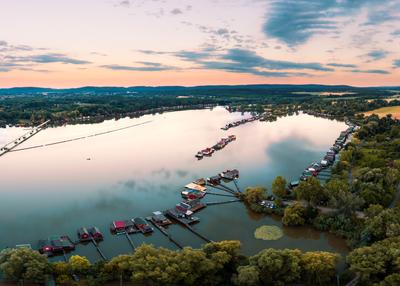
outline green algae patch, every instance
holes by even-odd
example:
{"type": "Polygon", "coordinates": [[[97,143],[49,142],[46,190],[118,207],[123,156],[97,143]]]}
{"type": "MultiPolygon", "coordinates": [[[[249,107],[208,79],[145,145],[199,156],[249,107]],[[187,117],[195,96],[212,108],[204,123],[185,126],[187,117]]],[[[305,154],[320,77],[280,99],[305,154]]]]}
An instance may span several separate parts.
{"type": "Polygon", "coordinates": [[[269,240],[277,240],[283,237],[283,233],[281,229],[279,227],[270,225],[265,225],[260,227],[255,230],[254,235],[256,239],[269,240]]]}

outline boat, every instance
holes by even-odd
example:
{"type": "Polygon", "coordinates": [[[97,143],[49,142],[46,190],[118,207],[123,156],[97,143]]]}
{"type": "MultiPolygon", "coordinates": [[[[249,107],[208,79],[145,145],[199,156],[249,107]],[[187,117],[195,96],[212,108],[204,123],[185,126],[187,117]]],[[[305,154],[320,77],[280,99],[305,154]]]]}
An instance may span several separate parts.
{"type": "Polygon", "coordinates": [[[210,148],[207,148],[201,151],[204,156],[210,156],[214,153],[214,149],[210,148]]]}
{"type": "Polygon", "coordinates": [[[186,199],[190,199],[190,200],[199,198],[203,198],[204,197],[206,193],[197,190],[189,189],[184,189],[181,193],[182,198],[186,199]]]}
{"type": "Polygon", "coordinates": [[[191,205],[185,202],[181,202],[178,204],[176,204],[175,209],[176,211],[181,213],[185,215],[186,216],[190,216],[194,213],[191,210],[191,205]]]}
{"type": "Polygon", "coordinates": [[[151,220],[152,221],[156,224],[162,226],[166,226],[172,224],[172,222],[166,217],[164,215],[161,211],[156,211],[152,213],[151,220]]]}
{"type": "Polygon", "coordinates": [[[52,256],[58,254],[75,250],[75,246],[71,239],[66,235],[53,235],[48,238],[48,239],[39,241],[39,252],[43,254],[47,254],[48,256],[52,256]]]}
{"type": "Polygon", "coordinates": [[[126,231],[126,222],[121,220],[117,221],[113,221],[110,227],[110,231],[114,234],[122,233],[126,231]]]}
{"type": "Polygon", "coordinates": [[[77,230],[77,234],[80,242],[86,242],[91,240],[91,238],[89,232],[85,227],[82,227],[77,230]]]}
{"type": "Polygon", "coordinates": [[[171,209],[167,210],[166,215],[175,220],[181,223],[186,224],[193,224],[199,222],[199,218],[198,217],[185,215],[184,213],[178,211],[174,208],[175,209],[171,209]]]}
{"type": "Polygon", "coordinates": [[[206,180],[204,178],[200,178],[192,182],[195,184],[203,186],[206,185],[206,180]]]}
{"type": "Polygon", "coordinates": [[[189,199],[203,198],[205,196],[207,188],[203,185],[197,184],[193,182],[194,183],[191,183],[187,184],[181,192],[181,196],[184,198],[189,199]]]}
{"type": "Polygon", "coordinates": [[[91,237],[96,241],[100,241],[104,239],[103,235],[99,229],[95,226],[88,228],[88,231],[91,237]]]}
{"type": "Polygon", "coordinates": [[[199,152],[196,152],[198,153],[194,156],[197,157],[195,158],[202,159],[204,155],[203,154],[200,150],[199,152]]]}
{"type": "Polygon", "coordinates": [[[236,169],[232,169],[234,170],[227,170],[223,172],[220,173],[220,177],[224,179],[231,180],[233,180],[239,178],[239,171],[236,169]]]}
{"type": "Polygon", "coordinates": [[[143,234],[150,233],[154,231],[152,227],[149,225],[145,219],[141,217],[137,217],[132,220],[135,225],[139,231],[143,233],[143,234]]]}
{"type": "Polygon", "coordinates": [[[212,185],[219,185],[221,181],[221,176],[219,175],[215,175],[217,176],[214,176],[207,178],[207,183],[211,184],[212,185]]]}

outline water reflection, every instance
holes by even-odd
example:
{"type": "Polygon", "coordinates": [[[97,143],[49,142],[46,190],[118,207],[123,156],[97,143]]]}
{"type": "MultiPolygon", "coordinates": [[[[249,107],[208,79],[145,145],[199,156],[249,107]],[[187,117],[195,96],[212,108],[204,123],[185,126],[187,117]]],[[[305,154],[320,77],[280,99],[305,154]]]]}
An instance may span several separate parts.
{"type": "MultiPolygon", "coordinates": [[[[297,178],[307,164],[320,158],[344,127],[344,123],[303,115],[283,117],[276,122],[253,122],[224,132],[220,127],[241,117],[241,113],[228,113],[223,107],[214,109],[176,112],[159,115],[146,115],[141,118],[112,120],[98,124],[66,126],[46,129],[20,146],[27,147],[119,128],[151,120],[151,123],[113,133],[58,145],[12,153],[0,158],[0,225],[3,230],[0,237],[0,248],[19,243],[31,243],[53,234],[65,233],[75,238],[75,230],[81,226],[97,225],[105,232],[104,251],[110,256],[129,251],[126,240],[111,236],[107,231],[110,221],[148,215],[153,211],[170,208],[180,200],[179,189],[193,179],[210,176],[229,168],[238,168],[241,173],[239,187],[259,185],[269,187],[275,176],[282,175],[289,179],[297,178]],[[237,139],[212,157],[197,161],[193,155],[199,150],[214,143],[228,134],[235,134],[237,139]]],[[[274,217],[253,215],[241,203],[210,207],[199,213],[201,221],[195,228],[213,240],[236,239],[242,240],[244,253],[252,254],[266,247],[334,250],[343,251],[344,241],[306,228],[284,228],[285,236],[277,242],[257,241],[252,234],[258,226],[266,224],[281,226],[280,220],[274,217]]],[[[183,245],[200,246],[203,242],[178,226],[173,226],[170,231],[183,245]]],[[[133,236],[135,243],[149,242],[159,246],[174,247],[162,236],[155,233],[152,237],[133,236]]],[[[16,137],[22,132],[19,128],[0,129],[0,142],[16,137]]],[[[88,248],[79,247],[77,253],[91,253],[88,248]]],[[[222,198],[209,196],[207,201],[216,201],[222,198]]]]}

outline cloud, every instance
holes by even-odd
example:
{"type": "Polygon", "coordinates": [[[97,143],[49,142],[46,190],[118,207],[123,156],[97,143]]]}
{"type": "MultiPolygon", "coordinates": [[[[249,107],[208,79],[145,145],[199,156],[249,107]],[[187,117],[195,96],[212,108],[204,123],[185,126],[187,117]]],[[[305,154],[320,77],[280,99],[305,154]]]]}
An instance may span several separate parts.
{"type": "Polygon", "coordinates": [[[393,36],[400,36],[400,29],[394,31],[390,34],[393,36]]]}
{"type": "Polygon", "coordinates": [[[92,62],[76,59],[69,57],[64,54],[56,53],[47,53],[49,54],[44,54],[25,56],[5,56],[4,59],[7,60],[11,62],[24,63],[30,62],[35,63],[40,63],[44,64],[51,63],[60,63],[77,65],[88,64],[92,62]]]}
{"type": "Polygon", "coordinates": [[[147,62],[137,62],[143,66],[128,66],[115,64],[111,65],[103,65],[100,67],[112,70],[127,71],[136,71],[151,72],[158,71],[173,70],[177,70],[178,68],[170,66],[159,64],[161,63],[147,62]]]}
{"type": "Polygon", "coordinates": [[[357,66],[353,64],[348,64],[332,63],[328,63],[327,66],[335,67],[350,68],[356,68],[357,66]]]}
{"type": "Polygon", "coordinates": [[[379,74],[391,74],[388,71],[379,69],[359,70],[361,69],[354,69],[352,70],[351,71],[351,72],[356,73],[362,73],[379,74]]]}
{"type": "Polygon", "coordinates": [[[397,59],[393,61],[393,63],[394,67],[399,68],[400,68],[400,59],[397,59]]]}
{"type": "Polygon", "coordinates": [[[386,57],[388,53],[387,51],[381,50],[374,50],[367,53],[367,55],[368,57],[372,59],[370,60],[377,61],[375,60],[380,60],[386,57]]]}
{"type": "Polygon", "coordinates": [[[131,4],[129,0],[124,0],[123,2],[122,0],[119,4],[119,6],[126,7],[130,7],[131,4]]]}
{"type": "Polygon", "coordinates": [[[333,69],[325,67],[318,63],[310,62],[312,63],[302,63],[286,61],[276,60],[267,59],[260,56],[251,51],[247,50],[239,49],[230,49],[226,54],[222,56],[222,59],[232,61],[241,65],[241,66],[254,67],[260,67],[275,70],[293,69],[297,69],[304,70],[304,69],[318,71],[333,71],[333,69]]]}
{"type": "Polygon", "coordinates": [[[200,68],[205,69],[224,70],[230,72],[245,73],[268,77],[279,77],[302,76],[311,76],[310,74],[302,72],[294,72],[289,70],[301,70],[324,71],[333,71],[333,69],[314,62],[308,62],[304,63],[267,59],[258,55],[254,52],[249,50],[234,48],[236,49],[230,49],[224,53],[215,50],[207,52],[206,51],[194,52],[183,51],[176,53],[176,56],[182,58],[187,61],[197,64],[200,68]]]}
{"type": "Polygon", "coordinates": [[[181,9],[177,8],[175,8],[169,12],[174,15],[178,15],[183,13],[181,9]]]}
{"type": "Polygon", "coordinates": [[[324,33],[331,31],[336,31],[339,25],[338,17],[347,16],[360,11],[362,7],[376,3],[383,5],[387,0],[382,1],[374,0],[309,0],[274,0],[269,7],[269,12],[266,17],[266,21],[262,29],[266,35],[277,39],[291,46],[293,46],[305,43],[313,34],[324,33]]]}
{"type": "Polygon", "coordinates": [[[382,5],[376,5],[378,6],[373,8],[375,9],[370,9],[368,13],[368,17],[367,22],[363,25],[370,26],[375,26],[386,22],[399,20],[400,18],[398,14],[397,14],[400,10],[400,5],[398,1],[394,1],[386,0],[381,2],[385,2],[387,3],[382,3],[382,5]]]}

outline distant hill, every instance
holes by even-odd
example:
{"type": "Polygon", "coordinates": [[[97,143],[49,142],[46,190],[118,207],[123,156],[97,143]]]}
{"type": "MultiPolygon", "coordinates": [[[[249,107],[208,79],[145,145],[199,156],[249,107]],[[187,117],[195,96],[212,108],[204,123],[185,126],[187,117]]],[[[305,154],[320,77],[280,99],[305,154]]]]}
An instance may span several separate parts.
{"type": "Polygon", "coordinates": [[[35,87],[24,87],[4,88],[0,89],[0,96],[11,95],[15,96],[34,95],[60,95],[93,94],[139,94],[144,95],[148,94],[159,95],[174,95],[189,94],[196,95],[203,94],[212,95],[225,94],[229,92],[238,93],[248,93],[253,91],[259,93],[263,91],[274,94],[281,92],[319,92],[352,92],[374,90],[400,90],[400,87],[356,87],[345,85],[324,85],[312,84],[298,85],[276,84],[258,84],[254,85],[212,85],[185,87],[183,86],[159,86],[155,87],[147,86],[117,87],[108,86],[102,87],[88,86],[76,88],[59,89],[35,87]]]}

